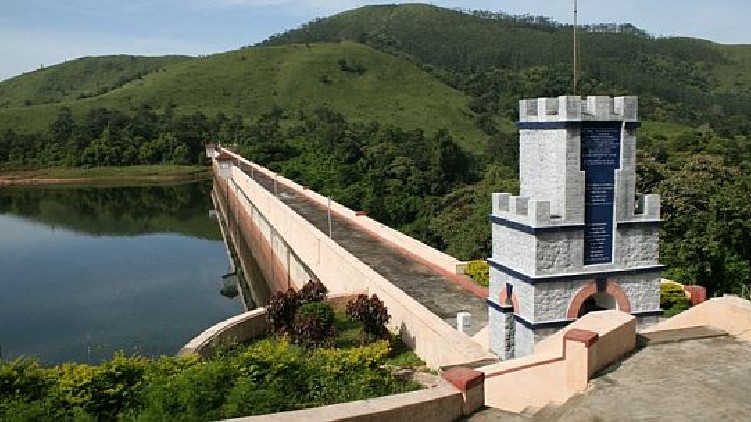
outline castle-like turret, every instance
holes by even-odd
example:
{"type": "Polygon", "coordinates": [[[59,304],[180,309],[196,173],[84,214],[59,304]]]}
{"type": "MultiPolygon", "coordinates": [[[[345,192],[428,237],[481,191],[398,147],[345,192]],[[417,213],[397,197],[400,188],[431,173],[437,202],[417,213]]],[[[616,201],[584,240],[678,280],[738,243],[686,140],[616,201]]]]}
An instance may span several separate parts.
{"type": "Polygon", "coordinates": [[[636,97],[588,97],[565,96],[520,101],[520,197],[495,193],[492,198],[492,256],[489,260],[491,275],[489,305],[491,350],[503,358],[517,357],[531,353],[536,342],[566,325],[588,311],[600,309],[617,309],[636,315],[642,323],[654,320],[659,313],[659,288],[660,280],[659,249],[660,198],[656,195],[637,196],[635,192],[635,162],[638,101],[636,97]]]}

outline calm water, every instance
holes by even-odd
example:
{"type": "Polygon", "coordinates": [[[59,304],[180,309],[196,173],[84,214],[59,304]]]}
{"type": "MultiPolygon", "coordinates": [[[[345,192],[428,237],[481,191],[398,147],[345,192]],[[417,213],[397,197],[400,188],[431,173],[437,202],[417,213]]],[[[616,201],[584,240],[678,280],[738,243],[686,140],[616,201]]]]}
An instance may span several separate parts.
{"type": "Polygon", "coordinates": [[[88,188],[0,188],[0,343],[4,359],[31,354],[50,364],[64,361],[95,362],[108,357],[117,350],[148,355],[174,353],[193,336],[214,323],[243,311],[243,305],[230,289],[224,288],[222,277],[228,270],[228,260],[216,221],[209,218],[211,183],[194,183],[175,186],[88,188]]]}

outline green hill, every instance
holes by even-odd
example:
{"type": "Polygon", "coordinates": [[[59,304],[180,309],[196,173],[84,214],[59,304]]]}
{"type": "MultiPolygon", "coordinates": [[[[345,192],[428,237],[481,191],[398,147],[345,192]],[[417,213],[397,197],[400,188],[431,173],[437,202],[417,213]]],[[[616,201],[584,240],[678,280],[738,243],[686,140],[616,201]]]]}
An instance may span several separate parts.
{"type": "Polygon", "coordinates": [[[131,81],[158,70],[165,66],[191,59],[183,56],[145,57],[122,55],[81,58],[21,75],[0,83],[0,109],[42,104],[59,103],[99,95],[115,89],[131,81]]]}
{"type": "MultiPolygon", "coordinates": [[[[367,6],[308,23],[300,28],[273,36],[260,45],[282,45],[290,43],[354,40],[400,56],[405,56],[433,69],[444,81],[474,97],[472,109],[482,118],[502,115],[512,118],[516,112],[516,100],[523,97],[563,95],[572,92],[572,27],[539,17],[525,16],[517,17],[487,12],[465,12],[418,4],[367,6]]],[[[741,119],[729,116],[751,117],[751,45],[727,46],[691,38],[655,38],[629,24],[601,24],[582,28],[580,38],[582,70],[579,93],[586,95],[639,95],[641,100],[641,116],[647,120],[676,122],[695,127],[707,124],[726,132],[741,119]]]]}
{"type": "MultiPolygon", "coordinates": [[[[198,59],[184,60],[164,66],[159,70],[133,80],[116,89],[97,96],[58,103],[23,107],[0,108],[0,130],[11,128],[18,131],[44,130],[56,117],[60,106],[70,107],[75,117],[99,107],[127,111],[134,110],[142,104],[148,104],[155,109],[171,109],[177,114],[187,114],[199,111],[210,116],[221,112],[227,115],[239,114],[248,120],[277,107],[290,111],[311,110],[324,106],[344,114],[349,120],[390,124],[406,129],[423,129],[430,133],[445,127],[462,145],[476,151],[483,143],[484,135],[473,123],[468,96],[448,86],[410,62],[356,43],[337,43],[242,49],[198,59]]],[[[16,104],[18,99],[12,95],[8,101],[16,104]]],[[[64,70],[69,64],[59,65],[64,70]]],[[[0,83],[1,90],[7,83],[0,83]]]]}

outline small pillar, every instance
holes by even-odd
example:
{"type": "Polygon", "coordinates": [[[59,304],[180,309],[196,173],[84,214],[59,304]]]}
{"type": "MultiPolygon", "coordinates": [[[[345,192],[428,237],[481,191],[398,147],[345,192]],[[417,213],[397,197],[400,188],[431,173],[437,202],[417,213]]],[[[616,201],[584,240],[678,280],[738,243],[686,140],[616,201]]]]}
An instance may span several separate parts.
{"type": "Polygon", "coordinates": [[[471,314],[468,312],[458,312],[456,319],[456,329],[462,333],[466,333],[470,330],[471,326],[471,314]]]}
{"type": "Polygon", "coordinates": [[[599,337],[598,333],[592,331],[579,329],[571,329],[564,334],[564,355],[566,367],[566,381],[567,387],[577,391],[585,391],[587,387],[589,378],[593,375],[595,367],[595,359],[593,345],[598,341],[599,337]]]}
{"type": "Polygon", "coordinates": [[[231,178],[232,174],[232,168],[235,162],[235,158],[230,153],[223,152],[215,158],[218,168],[218,174],[222,179],[227,179],[231,178]]]}
{"type": "Polygon", "coordinates": [[[466,416],[471,415],[483,407],[485,402],[484,391],[484,387],[485,373],[468,368],[460,367],[456,367],[448,370],[442,374],[442,377],[449,382],[461,392],[464,400],[463,413],[466,416]]]}
{"type": "Polygon", "coordinates": [[[210,142],[205,145],[206,155],[209,159],[215,159],[217,156],[217,147],[215,143],[211,142],[210,142]]]}

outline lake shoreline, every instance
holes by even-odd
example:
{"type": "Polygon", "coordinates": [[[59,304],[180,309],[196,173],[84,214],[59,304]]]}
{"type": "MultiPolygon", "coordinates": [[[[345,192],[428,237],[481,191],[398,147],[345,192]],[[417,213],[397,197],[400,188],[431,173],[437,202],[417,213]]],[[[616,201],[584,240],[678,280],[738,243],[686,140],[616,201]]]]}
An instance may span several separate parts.
{"type": "Polygon", "coordinates": [[[128,166],[126,167],[97,167],[89,169],[71,168],[50,168],[30,170],[13,170],[0,172],[0,187],[17,186],[44,186],[67,185],[115,185],[134,182],[143,182],[151,184],[195,181],[208,179],[212,176],[210,167],[192,166],[128,166]]]}

